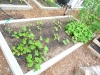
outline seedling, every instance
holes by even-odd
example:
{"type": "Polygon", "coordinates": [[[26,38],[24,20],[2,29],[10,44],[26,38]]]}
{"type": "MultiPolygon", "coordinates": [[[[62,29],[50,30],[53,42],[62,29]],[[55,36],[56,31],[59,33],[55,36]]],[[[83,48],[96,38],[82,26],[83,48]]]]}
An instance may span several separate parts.
{"type": "Polygon", "coordinates": [[[10,3],[14,2],[12,1],[14,0],[10,0],[10,3]]]}
{"type": "Polygon", "coordinates": [[[46,45],[44,48],[44,54],[46,55],[49,49],[46,45]]]}
{"type": "Polygon", "coordinates": [[[41,35],[39,39],[40,40],[42,41],[43,39],[41,35]]]}
{"type": "Polygon", "coordinates": [[[8,32],[9,34],[13,31],[12,30],[11,28],[8,28],[8,32]]]}
{"type": "Polygon", "coordinates": [[[46,40],[46,43],[49,43],[50,42],[50,38],[46,38],[45,42],[46,40]]]}
{"type": "MultiPolygon", "coordinates": [[[[21,4],[22,4],[24,0],[19,0],[21,4]]],[[[9,0],[10,3],[14,2],[12,1],[14,0],[9,0]]],[[[2,0],[0,0],[1,3],[2,0]]]]}
{"type": "Polygon", "coordinates": [[[54,22],[56,26],[60,29],[61,29],[61,25],[63,24],[59,21],[55,22],[54,22]]]}
{"type": "Polygon", "coordinates": [[[70,42],[67,38],[61,42],[65,43],[63,44],[66,45],[70,42]]]}
{"type": "Polygon", "coordinates": [[[58,27],[54,27],[55,31],[58,31],[58,27]]]}
{"type": "Polygon", "coordinates": [[[24,0],[20,0],[21,5],[22,4],[24,0]]]}
{"type": "Polygon", "coordinates": [[[60,41],[58,34],[59,33],[54,33],[54,40],[56,40],[60,41]]]}
{"type": "Polygon", "coordinates": [[[43,23],[42,21],[38,21],[36,22],[37,26],[37,29],[40,30],[41,30],[41,25],[42,27],[43,23]]]}

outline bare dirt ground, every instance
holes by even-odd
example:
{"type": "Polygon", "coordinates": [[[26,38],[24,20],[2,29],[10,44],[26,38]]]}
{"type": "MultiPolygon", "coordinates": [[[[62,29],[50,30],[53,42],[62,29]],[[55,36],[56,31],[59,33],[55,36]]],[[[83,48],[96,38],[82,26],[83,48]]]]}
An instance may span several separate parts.
{"type": "Polygon", "coordinates": [[[0,75],[12,75],[12,73],[10,69],[4,56],[0,48],[0,75]]]}
{"type": "MultiPolygon", "coordinates": [[[[93,55],[89,49],[88,49],[86,45],[83,46],[79,48],[75,51],[69,55],[67,56],[63,59],[48,69],[41,74],[42,75],[73,75],[74,70],[78,67],[83,66],[95,65],[100,64],[100,58],[97,57],[93,55]]],[[[38,8],[35,4],[31,2],[30,4],[33,6],[33,10],[21,10],[9,11],[5,11],[14,18],[33,18],[42,17],[57,16],[62,16],[64,12],[64,10],[42,10],[38,8]]],[[[3,55],[2,51],[0,49],[0,75],[13,75],[8,65],[4,56],[3,55]]],[[[6,15],[0,11],[0,20],[9,19],[10,17],[6,15]]],[[[73,14],[71,15],[76,16],[78,12],[79,11],[72,10],[74,11],[68,12],[68,14],[73,14]]]]}
{"type": "MultiPolygon", "coordinates": [[[[43,10],[39,9],[39,7],[35,5],[31,0],[30,3],[33,8],[32,10],[15,10],[11,11],[13,10],[7,11],[9,10],[5,11],[5,12],[11,16],[8,16],[2,12],[0,10],[0,20],[9,19],[11,17],[16,18],[14,19],[28,18],[32,18],[43,17],[56,16],[63,16],[63,15],[65,11],[65,9],[55,10],[43,10]]],[[[68,14],[70,14],[75,13],[72,15],[77,16],[75,15],[79,12],[74,10],[71,12],[66,13],[68,14]]]]}
{"type": "Polygon", "coordinates": [[[83,46],[82,46],[72,53],[71,54],[67,56],[63,59],[48,69],[41,74],[42,75],[74,75],[74,72],[76,68],[83,66],[89,66],[96,65],[100,64],[100,58],[99,58],[95,56],[90,52],[92,51],[88,49],[86,45],[85,45],[83,46]]]}

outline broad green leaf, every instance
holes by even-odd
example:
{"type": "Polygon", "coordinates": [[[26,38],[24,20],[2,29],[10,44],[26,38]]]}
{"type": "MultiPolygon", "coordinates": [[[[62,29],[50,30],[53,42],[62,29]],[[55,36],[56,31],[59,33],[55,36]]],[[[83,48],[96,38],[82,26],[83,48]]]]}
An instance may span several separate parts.
{"type": "Polygon", "coordinates": [[[36,64],[34,70],[35,71],[39,70],[40,68],[40,64],[36,64]]]}
{"type": "Polygon", "coordinates": [[[50,38],[46,38],[46,43],[49,43],[50,42],[50,38]]]}
{"type": "Polygon", "coordinates": [[[33,65],[33,61],[32,61],[28,63],[28,67],[32,67],[33,65]]]}
{"type": "Polygon", "coordinates": [[[43,40],[42,36],[40,36],[40,40],[43,40]]]}
{"type": "Polygon", "coordinates": [[[27,59],[32,59],[32,54],[28,54],[26,58],[27,59]]]}
{"type": "Polygon", "coordinates": [[[44,49],[44,54],[47,54],[48,50],[49,50],[47,46],[45,46],[44,49]]]}
{"type": "Polygon", "coordinates": [[[27,29],[24,25],[22,28],[23,31],[27,31],[27,29]]]}
{"type": "Polygon", "coordinates": [[[42,45],[40,41],[36,41],[35,44],[38,48],[42,48],[42,45]]]}
{"type": "Polygon", "coordinates": [[[39,54],[38,50],[35,50],[35,56],[39,56],[39,54]]]}
{"type": "Polygon", "coordinates": [[[45,61],[46,61],[46,58],[43,56],[41,56],[42,60],[45,61]]]}
{"type": "Polygon", "coordinates": [[[34,45],[30,45],[30,49],[33,50],[36,48],[34,45]]]}

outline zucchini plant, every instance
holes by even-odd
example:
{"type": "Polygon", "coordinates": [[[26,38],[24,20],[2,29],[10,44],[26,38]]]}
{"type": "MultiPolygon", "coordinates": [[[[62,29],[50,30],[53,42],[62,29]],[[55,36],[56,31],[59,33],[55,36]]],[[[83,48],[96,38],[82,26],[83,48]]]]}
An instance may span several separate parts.
{"type": "Polygon", "coordinates": [[[22,30],[14,31],[13,35],[11,35],[17,39],[21,39],[20,43],[18,45],[14,46],[12,46],[13,54],[18,56],[22,56],[25,55],[26,56],[26,60],[28,64],[26,65],[29,67],[34,67],[34,71],[36,71],[40,69],[40,64],[41,66],[42,62],[46,60],[45,56],[47,53],[49,49],[48,46],[43,45],[41,42],[41,40],[43,40],[41,35],[39,40],[35,40],[34,36],[35,38],[34,32],[33,34],[30,28],[26,28],[24,25],[22,28],[22,30]]]}

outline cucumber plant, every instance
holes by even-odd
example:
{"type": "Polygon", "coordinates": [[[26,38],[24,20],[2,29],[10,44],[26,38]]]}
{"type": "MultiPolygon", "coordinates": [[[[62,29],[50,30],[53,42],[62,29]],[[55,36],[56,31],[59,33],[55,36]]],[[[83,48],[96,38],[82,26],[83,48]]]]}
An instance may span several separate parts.
{"type": "Polygon", "coordinates": [[[34,32],[33,34],[30,28],[26,28],[24,25],[22,28],[22,30],[14,31],[12,36],[16,38],[17,39],[21,39],[20,43],[18,45],[14,46],[12,46],[13,54],[18,56],[22,56],[25,55],[26,56],[26,60],[28,64],[26,65],[29,67],[34,67],[34,71],[36,71],[40,69],[40,64],[41,66],[42,62],[46,60],[45,56],[47,53],[49,49],[48,46],[43,45],[41,42],[41,40],[43,40],[41,35],[39,40],[35,40],[34,36],[35,38],[34,32]]]}

